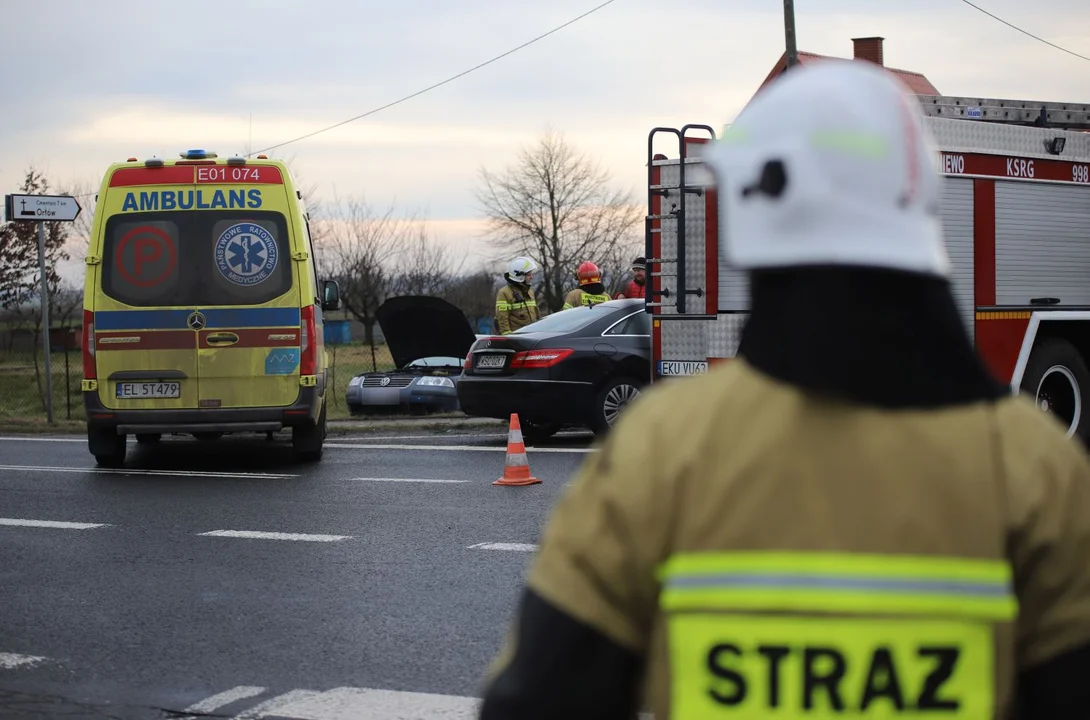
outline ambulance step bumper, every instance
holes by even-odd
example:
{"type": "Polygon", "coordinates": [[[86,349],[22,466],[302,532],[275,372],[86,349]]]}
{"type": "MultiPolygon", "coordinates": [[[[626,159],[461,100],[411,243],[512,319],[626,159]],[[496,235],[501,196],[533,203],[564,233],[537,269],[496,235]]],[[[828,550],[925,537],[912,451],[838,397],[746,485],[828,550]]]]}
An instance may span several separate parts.
{"type": "Polygon", "coordinates": [[[153,434],[219,432],[229,433],[236,432],[277,432],[284,426],[282,422],[226,422],[224,423],[204,423],[182,424],[171,423],[155,424],[122,424],[117,426],[117,434],[153,434]]]}

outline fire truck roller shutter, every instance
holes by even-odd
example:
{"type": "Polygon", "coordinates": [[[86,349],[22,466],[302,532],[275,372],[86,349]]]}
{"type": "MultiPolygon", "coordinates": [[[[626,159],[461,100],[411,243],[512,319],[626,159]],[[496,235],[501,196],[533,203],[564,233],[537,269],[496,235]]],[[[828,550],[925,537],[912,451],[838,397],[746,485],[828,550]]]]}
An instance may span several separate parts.
{"type": "Polygon", "coordinates": [[[944,237],[951,264],[950,279],[954,298],[970,340],[974,340],[975,320],[974,263],[974,180],[965,178],[944,178],[941,189],[941,213],[944,237]]]}
{"type": "Polygon", "coordinates": [[[1046,297],[1060,298],[1062,305],[1090,305],[1090,186],[1004,181],[997,181],[996,187],[996,302],[1000,305],[1028,305],[1031,298],[1046,297]]]}

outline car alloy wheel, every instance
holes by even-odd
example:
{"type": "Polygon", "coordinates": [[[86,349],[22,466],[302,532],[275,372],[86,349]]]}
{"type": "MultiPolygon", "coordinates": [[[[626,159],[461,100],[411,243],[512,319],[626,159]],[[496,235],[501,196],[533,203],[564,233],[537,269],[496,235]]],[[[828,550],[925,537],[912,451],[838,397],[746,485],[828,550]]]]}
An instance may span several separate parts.
{"type": "Polygon", "coordinates": [[[639,396],[640,391],[637,386],[626,383],[613,386],[607,393],[604,399],[602,411],[607,424],[612,427],[625,406],[639,396]]]}

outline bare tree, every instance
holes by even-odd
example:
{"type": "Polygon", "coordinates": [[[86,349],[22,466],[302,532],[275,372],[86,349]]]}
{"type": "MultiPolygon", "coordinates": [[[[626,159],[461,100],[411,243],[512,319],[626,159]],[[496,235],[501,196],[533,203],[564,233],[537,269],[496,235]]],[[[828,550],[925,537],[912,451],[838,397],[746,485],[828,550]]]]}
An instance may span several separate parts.
{"type": "Polygon", "coordinates": [[[404,295],[420,295],[445,296],[455,278],[461,273],[461,269],[465,262],[465,254],[457,260],[451,248],[438,242],[428,234],[426,225],[422,223],[414,227],[414,232],[399,251],[396,264],[397,271],[391,289],[391,294],[404,295]]]}
{"type": "Polygon", "coordinates": [[[552,312],[561,309],[566,289],[578,265],[587,259],[601,264],[612,250],[642,218],[642,211],[634,202],[630,193],[612,187],[608,172],[567,143],[561,135],[549,130],[535,145],[521,150],[516,163],[500,174],[480,169],[481,185],[476,195],[488,220],[493,243],[508,255],[523,254],[530,256],[541,265],[540,293],[552,312]]]}
{"type": "Polygon", "coordinates": [[[473,272],[452,278],[444,295],[445,299],[458,307],[470,318],[493,317],[495,312],[496,280],[495,273],[486,268],[481,268],[473,272]]]}
{"type": "Polygon", "coordinates": [[[341,288],[342,303],[345,310],[364,326],[365,340],[373,346],[377,309],[388,296],[394,276],[394,260],[414,234],[414,221],[410,218],[396,217],[392,206],[383,213],[376,213],[364,199],[350,199],[343,200],[335,199],[331,216],[312,224],[312,235],[315,235],[316,252],[320,252],[319,267],[326,276],[336,280],[341,288]]]}

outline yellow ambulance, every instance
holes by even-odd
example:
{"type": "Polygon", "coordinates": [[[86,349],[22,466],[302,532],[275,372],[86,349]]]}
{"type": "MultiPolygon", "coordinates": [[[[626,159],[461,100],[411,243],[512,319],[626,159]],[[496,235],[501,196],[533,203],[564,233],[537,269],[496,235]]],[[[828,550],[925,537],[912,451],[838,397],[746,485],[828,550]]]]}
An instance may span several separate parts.
{"type": "Polygon", "coordinates": [[[83,393],[90,451],[102,467],[122,467],[130,434],[140,443],[157,443],[164,434],[188,434],[212,440],[228,433],[273,433],[289,427],[295,453],[302,461],[319,461],[326,433],[327,361],[323,340],[323,313],[340,307],[340,288],[334,280],[320,280],[305,206],[285,164],[262,155],[221,159],[214,153],[193,149],[172,160],[156,158],[112,164],[105,174],[97,200],[86,264],[83,322],[83,393]]]}

